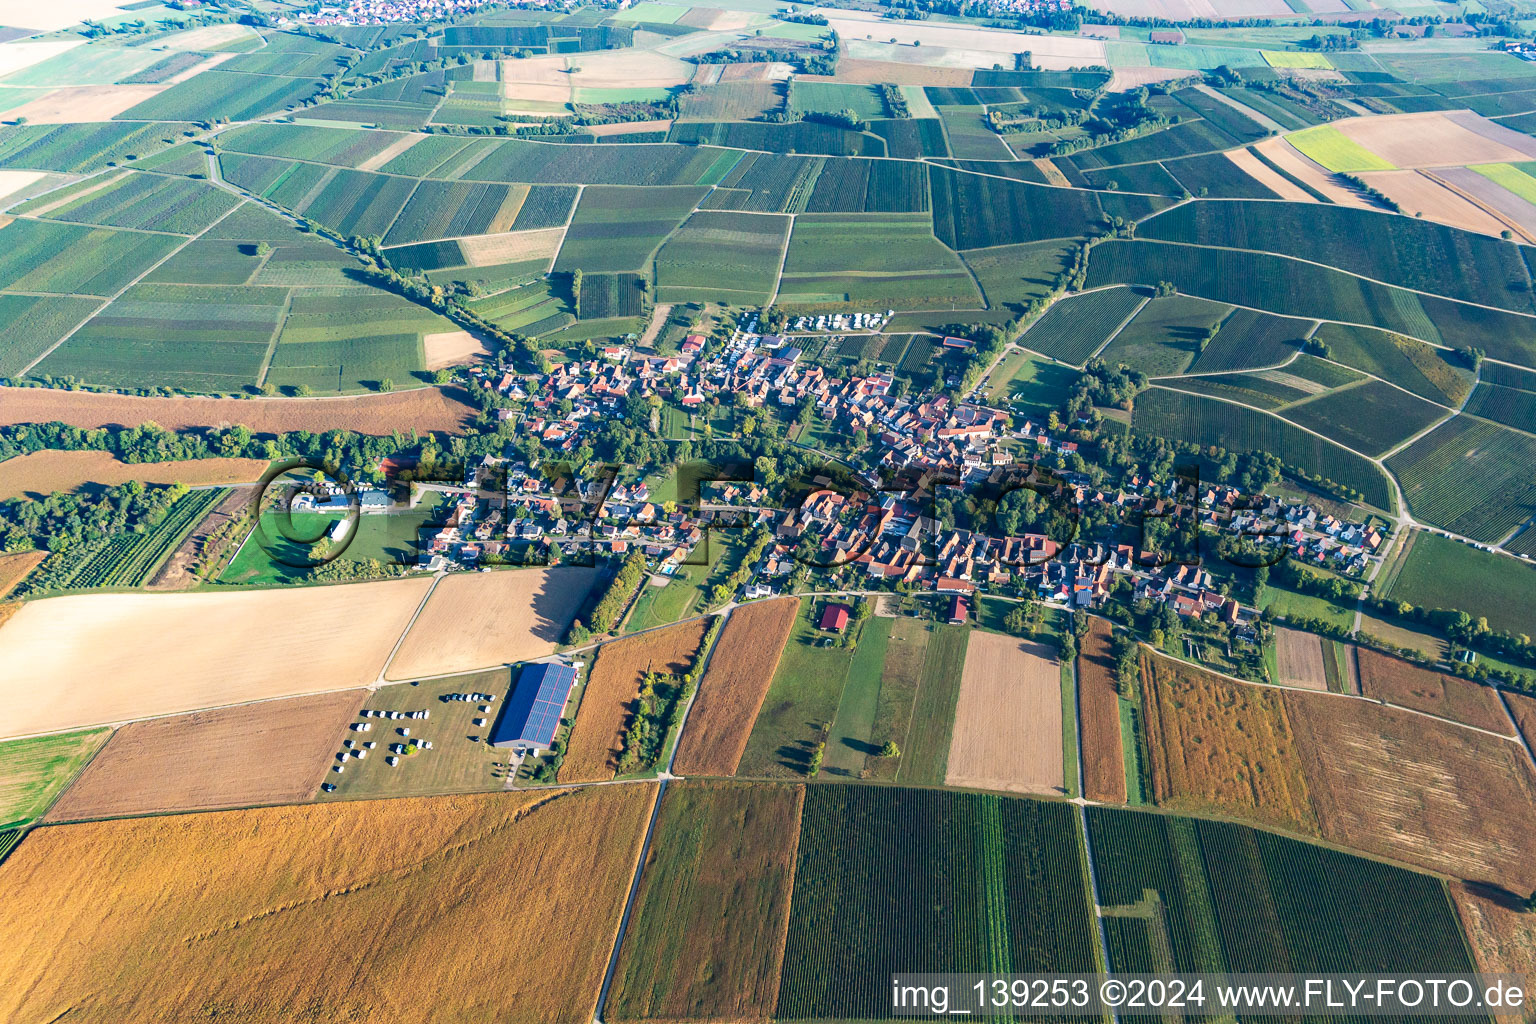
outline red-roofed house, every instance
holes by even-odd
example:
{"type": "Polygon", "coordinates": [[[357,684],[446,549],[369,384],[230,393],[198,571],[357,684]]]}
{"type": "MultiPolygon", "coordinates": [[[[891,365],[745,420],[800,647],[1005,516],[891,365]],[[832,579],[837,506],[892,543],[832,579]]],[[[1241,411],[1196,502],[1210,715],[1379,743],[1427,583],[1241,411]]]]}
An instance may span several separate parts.
{"type": "Polygon", "coordinates": [[[829,604],[825,609],[819,623],[820,629],[836,632],[842,632],[850,619],[851,610],[846,604],[829,604]]]}

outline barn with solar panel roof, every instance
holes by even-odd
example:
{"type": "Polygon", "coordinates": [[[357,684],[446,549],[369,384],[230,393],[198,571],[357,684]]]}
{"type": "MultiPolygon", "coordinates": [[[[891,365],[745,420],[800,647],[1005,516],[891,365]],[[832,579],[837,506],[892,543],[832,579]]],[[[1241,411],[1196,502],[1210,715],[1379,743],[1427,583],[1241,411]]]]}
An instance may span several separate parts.
{"type": "Polygon", "coordinates": [[[504,706],[502,715],[492,730],[490,741],[494,747],[512,749],[521,756],[538,755],[551,749],[571,690],[575,683],[577,672],[573,666],[561,664],[533,664],[522,669],[504,706]]]}

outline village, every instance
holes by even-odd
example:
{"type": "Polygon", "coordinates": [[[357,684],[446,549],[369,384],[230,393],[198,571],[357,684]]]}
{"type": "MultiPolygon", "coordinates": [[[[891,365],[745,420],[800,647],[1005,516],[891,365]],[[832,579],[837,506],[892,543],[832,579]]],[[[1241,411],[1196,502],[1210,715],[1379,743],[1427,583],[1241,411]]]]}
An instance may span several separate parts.
{"type": "MultiPolygon", "coordinates": [[[[746,600],[823,585],[969,596],[978,592],[1073,609],[1098,608],[1118,585],[1178,613],[1240,627],[1254,617],[1200,561],[1141,549],[1140,523],[1187,514],[1204,537],[1246,537],[1347,580],[1363,580],[1389,539],[1386,521],[1351,522],[1302,501],[1267,496],[1255,503],[1230,485],[1207,485],[1192,493],[1132,476],[1113,489],[1093,486],[1063,425],[1018,416],[972,397],[959,403],[940,393],[904,394],[888,372],[840,377],[802,356],[812,337],[756,333],[757,317],[749,313],[736,328],[715,338],[690,333],[670,356],[613,346],[538,374],[478,370],[477,383],[515,401],[497,412],[559,454],[575,455],[591,432],[638,396],[650,401],[653,428],[669,405],[688,413],[726,406],[764,415],[793,414],[807,402],[838,434],[868,443],[864,464],[836,487],[828,476],[793,509],[783,509],[761,481],[703,482],[696,508],[676,501],[670,466],[632,479],[562,479],[512,456],[473,459],[460,486],[431,485],[447,494],[440,519],[420,536],[419,567],[431,571],[546,562],[596,552],[622,555],[638,547],[658,584],[694,559],[707,534],[760,529],[768,538],[734,598],[746,600]],[[934,513],[935,495],[946,489],[1001,492],[1026,488],[1042,510],[1106,509],[1119,524],[1109,535],[1064,534],[1042,512],[1029,530],[947,528],[934,513]],[[897,490],[882,480],[913,481],[897,490]]],[[[940,343],[962,348],[971,342],[945,338],[940,343]]]]}

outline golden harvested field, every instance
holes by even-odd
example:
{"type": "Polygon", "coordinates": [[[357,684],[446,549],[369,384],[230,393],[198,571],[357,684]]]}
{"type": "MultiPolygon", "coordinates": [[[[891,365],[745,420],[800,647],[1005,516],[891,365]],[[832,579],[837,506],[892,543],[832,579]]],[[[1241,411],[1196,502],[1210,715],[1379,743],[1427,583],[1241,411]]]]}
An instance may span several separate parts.
{"type": "Polygon", "coordinates": [[[708,626],[702,618],[602,645],[592,665],[559,774],[560,782],[584,782],[605,780],[614,776],[622,749],[622,735],[633,714],[645,674],[680,675],[690,667],[708,626]]]}
{"type": "Polygon", "coordinates": [[[334,1021],[511,1022],[590,1021],[655,794],[654,784],[533,793],[508,793],[293,806],[45,827],[32,832],[0,868],[0,924],[11,938],[0,953],[0,973],[11,982],[0,993],[0,1020],[41,1022],[63,1018],[83,1024],[217,1019],[246,1022],[334,1021]]]}
{"type": "Polygon", "coordinates": [[[619,122],[603,125],[588,125],[586,130],[597,137],[669,130],[672,123],[670,120],[650,120],[635,122],[619,122]]]}
{"type": "Polygon", "coordinates": [[[1084,796],[1089,799],[1125,804],[1128,797],[1118,693],[1110,647],[1111,625],[1106,619],[1092,617],[1089,632],[1082,642],[1078,664],[1078,695],[1081,724],[1080,751],[1083,763],[1084,796]]]}
{"type": "MultiPolygon", "coordinates": [[[[1524,974],[1528,981],[1536,976],[1536,915],[1523,912],[1509,901],[1460,882],[1448,887],[1471,948],[1478,972],[1524,974]]],[[[1536,1009],[1527,1006],[1525,1012],[1495,1015],[1500,1024],[1511,1024],[1536,1019],[1536,1009]]]]}
{"type": "Polygon", "coordinates": [[[1523,749],[1515,743],[1412,713],[1359,700],[1289,691],[1285,696],[1323,837],[1339,844],[1471,880],[1497,884],[1524,894],[1536,887],[1536,776],[1523,749]]]}
{"type": "Polygon", "coordinates": [[[0,723],[0,738],[172,714],[262,699],[351,688],[374,682],[388,655],[427,592],[431,579],[421,578],[331,586],[229,592],[74,595],[29,602],[0,628],[0,702],[8,712],[0,723]]]}
{"type": "MultiPolygon", "coordinates": [[[[969,87],[973,76],[972,69],[942,67],[871,60],[843,59],[838,62],[836,76],[798,76],[809,81],[829,81],[864,84],[891,83],[901,85],[947,87],[969,87]]],[[[734,65],[729,67],[740,67],[748,65],[734,65]]]]}
{"type": "Polygon", "coordinates": [[[124,85],[95,85],[63,88],[40,93],[38,98],[6,111],[7,118],[25,117],[32,124],[60,124],[109,120],[133,106],[148,100],[169,87],[170,81],[154,84],[124,85]]]}
{"type": "Polygon", "coordinates": [[[350,720],[354,718],[368,691],[354,690],[257,703],[135,723],[122,727],[48,815],[50,821],[304,801],[314,797],[350,720]]]}
{"type": "Polygon", "coordinates": [[[483,360],[493,354],[485,342],[465,330],[428,334],[423,337],[424,355],[427,370],[434,370],[483,360]]]}
{"type": "Polygon", "coordinates": [[[1229,680],[1143,649],[1140,661],[1142,703],[1155,801],[1168,808],[1229,814],[1312,834],[1317,827],[1303,765],[1282,698],[1286,691],[1229,680]]]}
{"type": "Polygon", "coordinates": [[[1358,656],[1362,694],[1366,697],[1507,735],[1512,730],[1495,689],[1423,668],[1360,646],[1358,656]]]}
{"type": "Polygon", "coordinates": [[[1404,213],[1467,230],[1496,236],[1508,226],[1522,235],[1526,234],[1518,225],[1505,221],[1457,191],[1448,187],[1436,176],[1427,171],[1413,170],[1368,172],[1361,174],[1361,178],[1400,205],[1404,213]]]}
{"type": "Polygon", "coordinates": [[[27,574],[47,557],[48,551],[25,551],[8,554],[0,554],[0,598],[5,597],[27,574]]]}
{"type": "Polygon", "coordinates": [[[974,631],[967,647],[945,778],[946,785],[1017,792],[1063,793],[1062,708],[1060,664],[1047,647],[1005,635],[974,631]]]}
{"type": "MultiPolygon", "coordinates": [[[[1227,151],[1224,155],[1243,172],[1274,193],[1281,199],[1300,202],[1310,202],[1315,201],[1312,196],[1265,165],[1252,153],[1244,147],[1227,151]]],[[[1117,70],[1116,79],[1124,72],[1117,70]]]]}
{"type": "Polygon", "coordinates": [[[561,227],[546,229],[467,237],[460,240],[460,247],[469,266],[476,267],[538,259],[552,258],[558,250],[566,229],[561,227]]]}
{"type": "Polygon", "coordinates": [[[1536,141],[1468,111],[1430,112],[1348,118],[1329,123],[1351,140],[1378,155],[1398,169],[1463,166],[1473,164],[1529,161],[1536,157],[1536,141]]]}
{"type": "Polygon", "coordinates": [[[1285,685],[1317,690],[1327,690],[1327,683],[1321,640],[1317,635],[1283,627],[1276,627],[1276,658],[1279,678],[1277,682],[1285,685]]]}
{"type": "Polygon", "coordinates": [[[729,775],[735,772],[800,607],[796,598],[782,598],[745,605],[732,611],[711,654],[710,661],[685,724],[675,761],[675,772],[684,775],[729,775]]]}
{"type": "Polygon", "coordinates": [[[726,1021],[768,1021],[776,1005],[787,930],[805,786],[685,780],[668,786],[604,1017],[613,1021],[719,1020],[726,1021]]]}
{"type": "Polygon", "coordinates": [[[383,436],[398,429],[422,432],[460,432],[479,412],[465,401],[467,393],[455,387],[417,389],[339,398],[261,398],[243,399],[200,397],[153,398],[54,389],[0,387],[0,425],[59,421],[76,427],[133,426],[151,422],[172,430],[243,425],[260,435],[300,430],[322,431],[338,429],[383,436]]]}
{"type": "Polygon", "coordinates": [[[155,463],[124,464],[109,452],[89,450],[71,451],[43,450],[0,462],[0,501],[25,496],[41,498],[55,492],[73,492],[88,484],[111,486],[135,480],[157,484],[183,483],[189,485],[245,483],[259,481],[269,464],[263,460],[235,458],[214,458],[155,463]]]}
{"type": "Polygon", "coordinates": [[[573,566],[544,569],[501,570],[488,573],[459,573],[444,578],[434,590],[388,667],[387,678],[397,680],[467,672],[548,656],[566,632],[596,577],[596,570],[573,566]]]}

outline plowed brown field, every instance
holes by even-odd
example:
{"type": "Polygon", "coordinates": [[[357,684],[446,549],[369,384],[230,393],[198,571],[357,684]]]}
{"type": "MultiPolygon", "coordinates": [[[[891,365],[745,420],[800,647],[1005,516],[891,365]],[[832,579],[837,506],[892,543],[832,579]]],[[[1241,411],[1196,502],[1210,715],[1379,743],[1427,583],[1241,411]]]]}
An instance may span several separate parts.
{"type": "Polygon", "coordinates": [[[1509,720],[1500,704],[1498,695],[1492,688],[1423,668],[1360,646],[1358,653],[1361,688],[1364,696],[1503,734],[1510,734],[1509,720]]]}
{"type": "Polygon", "coordinates": [[[1006,635],[976,631],[967,648],[945,777],[948,785],[1018,792],[1063,793],[1062,710],[1060,665],[1047,647],[1006,635]]]}
{"type": "Polygon", "coordinates": [[[1322,641],[1317,635],[1283,627],[1276,627],[1276,659],[1279,678],[1277,683],[1317,690],[1327,690],[1327,678],[1323,660],[1322,641]]]}
{"type": "Polygon", "coordinates": [[[560,782],[589,782],[613,778],[622,750],[622,734],[633,714],[643,679],[649,671],[672,676],[688,669],[708,627],[703,619],[684,623],[606,644],[600,649],[590,673],[559,774],[560,782]]]}
{"type": "Polygon", "coordinates": [[[685,775],[729,775],[735,772],[800,607],[797,598],[783,598],[740,606],[732,612],[711,655],[709,665],[687,719],[675,761],[675,772],[685,775]]]}
{"type": "MultiPolygon", "coordinates": [[[[1522,911],[1506,900],[1499,899],[1459,883],[1448,886],[1473,953],[1475,964],[1479,972],[1524,974],[1528,980],[1536,976],[1536,915],[1522,911]]],[[[1524,1012],[1495,1015],[1500,1024],[1516,1024],[1534,1019],[1528,1006],[1524,1012]]]]}
{"type": "Polygon", "coordinates": [[[56,492],[73,492],[88,484],[113,486],[136,480],[151,484],[185,483],[189,486],[256,482],[269,466],[264,459],[220,458],[133,464],[121,462],[112,454],[102,451],[47,451],[35,452],[0,462],[0,502],[22,496],[43,497],[56,492]]]}
{"type": "Polygon", "coordinates": [[[78,780],[55,805],[47,818],[52,821],[309,800],[313,797],[345,733],[345,727],[360,707],[368,691],[360,689],[246,705],[129,724],[119,729],[78,780]]]}
{"type": "Polygon", "coordinates": [[[1524,894],[1536,887],[1536,776],[1524,750],[1515,742],[1401,710],[1364,701],[1291,691],[1285,694],[1323,837],[1339,844],[1471,880],[1493,883],[1524,894]]]}
{"type": "Polygon", "coordinates": [[[1140,662],[1142,701],[1154,794],[1158,803],[1171,808],[1229,814],[1309,833],[1317,829],[1302,762],[1282,698],[1286,691],[1231,681],[1143,649],[1140,662]]]}
{"type": "Polygon", "coordinates": [[[150,421],[168,429],[220,427],[241,424],[262,435],[298,430],[321,431],[340,429],[375,435],[388,435],[394,431],[459,432],[478,414],[466,401],[466,392],[456,387],[416,389],[348,398],[266,398],[240,399],[201,397],[156,398],[52,389],[0,387],[0,425],[57,421],[79,427],[134,426],[150,421]]]}
{"type": "Polygon", "coordinates": [[[1078,693],[1081,724],[1080,750],[1083,761],[1084,795],[1087,799],[1118,803],[1127,802],[1127,788],[1118,694],[1110,648],[1111,626],[1107,620],[1095,617],[1090,620],[1090,631],[1083,640],[1078,661],[1078,693]]]}
{"type": "Polygon", "coordinates": [[[563,791],[346,802],[52,826],[34,830],[0,867],[0,926],[8,937],[0,952],[0,1020],[21,1022],[66,1019],[83,1024],[164,1021],[413,1021],[427,1024],[480,1021],[544,1024],[590,1020],[656,791],[651,783],[563,791]]]}

